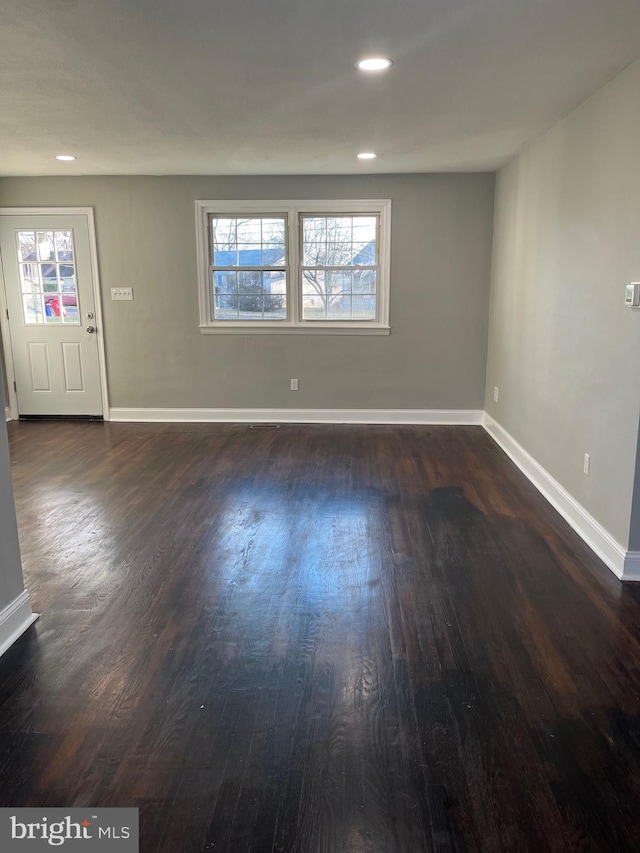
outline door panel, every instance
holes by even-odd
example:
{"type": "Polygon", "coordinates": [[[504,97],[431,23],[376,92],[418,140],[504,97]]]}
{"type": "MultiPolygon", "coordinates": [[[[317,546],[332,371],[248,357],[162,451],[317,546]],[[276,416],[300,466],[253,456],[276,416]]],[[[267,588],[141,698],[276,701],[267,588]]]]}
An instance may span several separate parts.
{"type": "Polygon", "coordinates": [[[40,392],[51,392],[51,387],[49,363],[49,347],[47,343],[38,343],[30,342],[28,345],[29,363],[31,382],[31,392],[35,393],[40,392]]]}
{"type": "Polygon", "coordinates": [[[95,333],[95,311],[90,242],[87,217],[81,214],[0,215],[0,249],[9,317],[9,325],[19,411],[20,415],[80,415],[101,416],[103,412],[97,337],[95,333]]]}
{"type": "Polygon", "coordinates": [[[65,391],[70,392],[76,391],[80,392],[85,390],[84,381],[84,374],[82,360],[82,353],[80,343],[62,343],[64,376],[65,380],[65,391]]]}

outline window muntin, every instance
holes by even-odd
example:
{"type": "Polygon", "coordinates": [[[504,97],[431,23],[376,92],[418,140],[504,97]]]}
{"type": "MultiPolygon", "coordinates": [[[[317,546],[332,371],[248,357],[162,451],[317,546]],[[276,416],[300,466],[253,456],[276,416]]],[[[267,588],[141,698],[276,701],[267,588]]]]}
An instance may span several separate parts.
{"type": "Polygon", "coordinates": [[[214,321],[281,321],[287,319],[287,216],[227,216],[210,214],[209,221],[211,263],[210,267],[212,290],[212,317],[214,321]]]}
{"type": "Polygon", "coordinates": [[[363,214],[354,215],[324,216],[301,214],[300,219],[301,228],[302,316],[303,321],[335,321],[370,322],[377,320],[378,239],[379,229],[379,216],[363,214]]]}

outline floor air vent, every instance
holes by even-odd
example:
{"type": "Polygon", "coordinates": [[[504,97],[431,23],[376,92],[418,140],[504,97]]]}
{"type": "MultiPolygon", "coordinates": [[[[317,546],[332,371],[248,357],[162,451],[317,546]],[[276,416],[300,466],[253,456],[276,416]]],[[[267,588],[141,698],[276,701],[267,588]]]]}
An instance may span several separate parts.
{"type": "Polygon", "coordinates": [[[273,423],[257,423],[249,425],[249,429],[256,430],[271,430],[278,429],[280,425],[273,423]]]}

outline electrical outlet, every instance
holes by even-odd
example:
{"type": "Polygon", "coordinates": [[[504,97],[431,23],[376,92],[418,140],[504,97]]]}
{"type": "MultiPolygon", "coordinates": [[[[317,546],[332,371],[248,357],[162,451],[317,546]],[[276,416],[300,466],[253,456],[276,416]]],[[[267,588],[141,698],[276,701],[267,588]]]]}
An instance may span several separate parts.
{"type": "Polygon", "coordinates": [[[583,470],[584,474],[588,476],[590,472],[590,455],[586,453],[585,452],[584,457],[583,470]]]}
{"type": "Polygon", "coordinates": [[[298,379],[296,378],[292,378],[291,380],[291,384],[290,386],[292,391],[298,391],[298,379]]]}
{"type": "Polygon", "coordinates": [[[132,287],[120,287],[118,288],[111,288],[111,301],[133,301],[133,291],[132,287]]]}
{"type": "Polygon", "coordinates": [[[493,391],[493,399],[496,404],[499,400],[499,390],[498,386],[494,386],[493,391]]]}

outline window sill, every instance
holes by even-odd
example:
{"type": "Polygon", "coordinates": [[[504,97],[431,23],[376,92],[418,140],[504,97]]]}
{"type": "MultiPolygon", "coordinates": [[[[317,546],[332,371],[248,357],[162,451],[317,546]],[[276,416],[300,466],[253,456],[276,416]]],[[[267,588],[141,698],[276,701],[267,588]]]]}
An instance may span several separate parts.
{"type": "Polygon", "coordinates": [[[389,336],[391,330],[390,326],[368,325],[328,325],[322,324],[304,325],[284,325],[280,324],[264,325],[245,324],[199,326],[202,335],[216,334],[229,335],[251,335],[255,334],[262,335],[268,334],[283,335],[318,335],[333,336],[337,335],[356,336],[389,336]]]}

